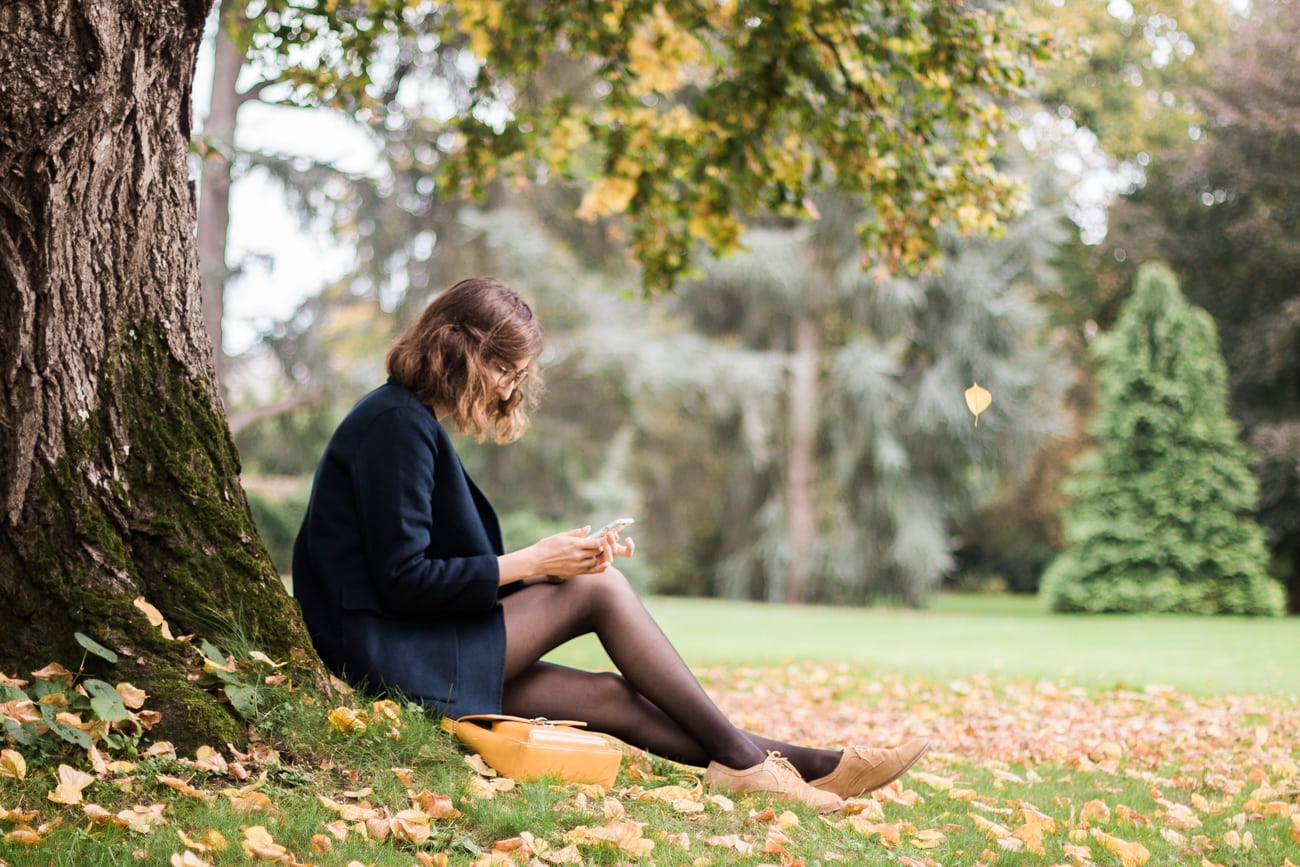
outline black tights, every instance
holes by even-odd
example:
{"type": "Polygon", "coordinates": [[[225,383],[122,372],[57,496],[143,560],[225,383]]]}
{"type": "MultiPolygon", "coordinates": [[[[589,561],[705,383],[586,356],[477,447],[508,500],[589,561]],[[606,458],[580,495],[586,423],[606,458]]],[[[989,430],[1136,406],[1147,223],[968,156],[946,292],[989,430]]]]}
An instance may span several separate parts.
{"type": "Polygon", "coordinates": [[[688,765],[703,766],[712,760],[739,770],[762,762],[767,751],[776,750],[789,759],[806,779],[816,779],[831,772],[839,761],[840,752],[792,745],[738,730],[716,707],[619,570],[611,568],[602,573],[577,576],[559,584],[534,584],[504,598],[506,646],[503,712],[520,716],[585,720],[593,730],[604,732],[655,754],[688,765]],[[571,639],[594,632],[620,673],[587,672],[540,661],[542,656],[571,639]]]}

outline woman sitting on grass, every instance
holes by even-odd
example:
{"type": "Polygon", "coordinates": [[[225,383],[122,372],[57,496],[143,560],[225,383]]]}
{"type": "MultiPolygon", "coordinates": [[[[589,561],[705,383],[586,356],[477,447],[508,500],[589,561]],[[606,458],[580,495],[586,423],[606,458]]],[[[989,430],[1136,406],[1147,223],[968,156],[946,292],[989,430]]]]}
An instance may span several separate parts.
{"type": "Polygon", "coordinates": [[[901,776],[929,746],[922,738],[895,748],[850,747],[842,752],[788,744],[736,729],[711,700],[611,560],[633,555],[634,543],[613,532],[591,537],[586,527],[547,537],[521,550],[505,553],[496,514],[460,463],[442,419],[479,438],[509,443],[523,434],[540,385],[535,365],[543,340],[532,310],[516,293],[492,278],[464,280],[437,296],[387,352],[388,382],[366,395],[340,423],[320,462],[293,558],[294,591],[321,659],[339,676],[375,688],[391,687],[448,716],[502,712],[528,718],[583,719],[591,728],[670,760],[707,768],[705,780],[727,793],[763,792],[825,812],[901,776]],[[590,673],[540,661],[552,649],[587,632],[596,634],[620,673],[590,673]]]}

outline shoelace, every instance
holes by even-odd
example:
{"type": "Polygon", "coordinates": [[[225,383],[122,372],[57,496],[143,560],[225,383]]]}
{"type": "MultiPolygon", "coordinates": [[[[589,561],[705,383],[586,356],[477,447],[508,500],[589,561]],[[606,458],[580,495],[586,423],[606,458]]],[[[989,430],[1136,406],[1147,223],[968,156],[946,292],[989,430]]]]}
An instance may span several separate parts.
{"type": "Polygon", "coordinates": [[[779,751],[767,751],[768,760],[777,766],[785,770],[802,780],[802,777],[792,763],[787,759],[781,755],[779,751]]]}

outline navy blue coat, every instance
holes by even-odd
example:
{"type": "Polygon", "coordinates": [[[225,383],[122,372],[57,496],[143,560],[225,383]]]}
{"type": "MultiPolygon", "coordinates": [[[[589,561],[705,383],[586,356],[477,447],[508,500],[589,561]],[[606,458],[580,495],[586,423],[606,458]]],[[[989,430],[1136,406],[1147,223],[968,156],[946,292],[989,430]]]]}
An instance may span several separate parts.
{"type": "Polygon", "coordinates": [[[496,512],[465,471],[446,431],[411,391],[391,381],[368,394],[349,412],[333,435],[316,472],[310,502],[293,551],[293,587],[315,647],[327,666],[343,679],[375,689],[393,688],[437,711],[451,716],[500,711],[505,642],[500,596],[522,585],[499,586],[498,556],[504,550],[496,512]]]}

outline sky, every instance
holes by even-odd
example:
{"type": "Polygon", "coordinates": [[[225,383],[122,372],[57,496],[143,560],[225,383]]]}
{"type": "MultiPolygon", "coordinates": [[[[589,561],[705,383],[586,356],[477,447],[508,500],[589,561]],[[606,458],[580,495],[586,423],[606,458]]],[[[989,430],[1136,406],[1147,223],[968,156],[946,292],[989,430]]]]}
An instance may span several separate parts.
{"type": "MultiPolygon", "coordinates": [[[[264,330],[291,315],[302,301],[345,272],[352,259],[352,251],[339,247],[325,230],[306,228],[289,209],[279,186],[254,173],[232,183],[228,263],[243,272],[228,285],[223,326],[225,350],[233,356],[250,349],[264,330]]],[[[374,146],[358,126],[329,111],[282,108],[251,102],[241,108],[236,135],[239,146],[316,158],[358,171],[373,163],[374,146]]],[[[207,39],[199,53],[194,90],[194,113],[199,131],[208,109],[212,72],[211,39],[207,39]]],[[[209,19],[209,36],[215,24],[215,15],[209,19]]]]}

